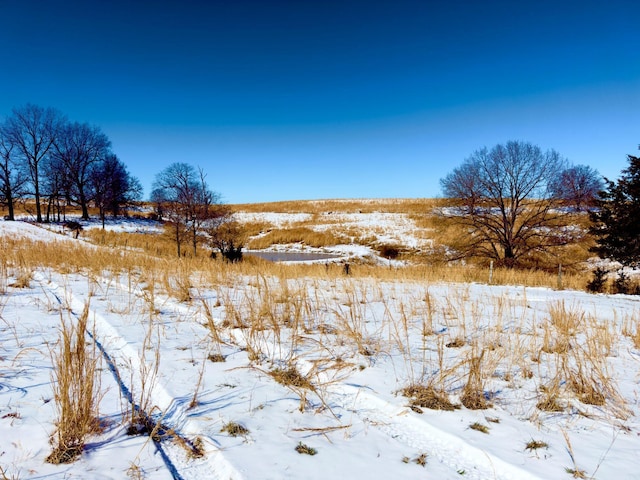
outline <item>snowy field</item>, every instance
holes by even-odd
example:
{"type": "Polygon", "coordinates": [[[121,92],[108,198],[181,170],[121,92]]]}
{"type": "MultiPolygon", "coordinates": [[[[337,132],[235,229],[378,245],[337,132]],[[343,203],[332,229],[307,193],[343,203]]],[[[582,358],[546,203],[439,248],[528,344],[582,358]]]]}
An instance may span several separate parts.
{"type": "MultiPolygon", "coordinates": [[[[20,285],[17,268],[4,267],[0,301],[0,464],[5,478],[121,479],[354,479],[561,479],[566,478],[639,479],[640,437],[640,303],[639,297],[520,287],[380,281],[354,278],[288,278],[263,275],[229,275],[214,282],[194,279],[189,300],[172,297],[139,273],[105,272],[100,276],[41,269],[33,272],[27,286],[20,285]],[[87,346],[100,352],[100,432],[89,437],[82,455],[73,463],[53,465],[46,462],[58,416],[52,382],[56,379],[52,361],[63,322],[75,322],[88,308],[87,346]],[[410,385],[430,387],[451,402],[451,410],[428,408],[402,390],[410,385]],[[159,427],[155,435],[129,434],[132,403],[146,410],[159,427]],[[465,395],[475,390],[483,410],[463,406],[465,395]]],[[[0,222],[0,236],[23,237],[43,241],[80,241],[21,222],[0,222]]]]}

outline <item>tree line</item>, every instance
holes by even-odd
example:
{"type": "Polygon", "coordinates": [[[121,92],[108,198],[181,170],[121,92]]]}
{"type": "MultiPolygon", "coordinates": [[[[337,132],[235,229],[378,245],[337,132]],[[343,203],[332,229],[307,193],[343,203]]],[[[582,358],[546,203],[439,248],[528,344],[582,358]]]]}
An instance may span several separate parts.
{"type": "MultiPolygon", "coordinates": [[[[89,220],[89,205],[96,207],[104,224],[106,213],[116,217],[124,210],[134,206],[142,200],[143,190],[139,180],[130,174],[126,166],[112,150],[110,140],[99,127],[69,120],[58,110],[29,104],[15,109],[0,125],[0,201],[8,210],[7,220],[15,220],[15,205],[21,201],[28,211],[34,204],[36,222],[60,221],[64,217],[67,204],[80,207],[82,220],[89,220]]],[[[220,196],[209,188],[204,170],[176,161],[156,175],[150,199],[155,206],[157,218],[164,222],[176,243],[178,257],[184,253],[182,246],[188,241],[195,255],[199,245],[204,239],[225,258],[232,261],[241,259],[243,238],[241,228],[233,220],[230,209],[220,203],[220,196]]]]}
{"type": "Polygon", "coordinates": [[[127,208],[142,198],[142,187],[138,179],[130,175],[125,164],[112,152],[110,139],[96,126],[69,120],[56,109],[28,104],[17,108],[0,124],[0,200],[8,210],[7,220],[15,220],[15,207],[17,202],[28,199],[25,205],[34,205],[36,222],[42,223],[60,219],[66,205],[77,205],[81,210],[82,219],[89,219],[89,205],[94,204],[98,208],[103,222],[106,212],[118,217],[123,208],[127,208]]]}

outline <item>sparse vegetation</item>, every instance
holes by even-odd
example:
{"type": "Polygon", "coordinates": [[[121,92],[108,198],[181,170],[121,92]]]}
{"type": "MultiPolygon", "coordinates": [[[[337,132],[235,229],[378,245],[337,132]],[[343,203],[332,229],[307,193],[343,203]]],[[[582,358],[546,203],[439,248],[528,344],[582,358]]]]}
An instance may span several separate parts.
{"type": "Polygon", "coordinates": [[[478,422],[475,422],[469,425],[470,429],[478,431],[485,434],[489,434],[489,427],[478,422]]]}
{"type": "Polygon", "coordinates": [[[527,444],[526,443],[525,450],[533,451],[544,448],[544,449],[548,448],[548,444],[546,442],[537,440],[531,440],[527,444]]]}
{"type": "Polygon", "coordinates": [[[295,449],[299,454],[304,454],[312,456],[317,454],[317,450],[316,449],[305,444],[301,442],[299,442],[295,449]]]}
{"type": "Polygon", "coordinates": [[[445,393],[436,391],[433,386],[429,386],[414,384],[407,387],[402,390],[403,395],[410,398],[410,406],[438,410],[452,411],[459,408],[459,406],[452,403],[447,397],[445,393]]]}
{"type": "Polygon", "coordinates": [[[233,437],[241,436],[245,436],[250,433],[248,429],[241,424],[233,421],[224,424],[221,431],[228,434],[233,437]]]}
{"type": "MultiPolygon", "coordinates": [[[[192,416],[209,405],[211,393],[243,385],[234,378],[227,383],[212,379],[211,372],[250,372],[281,393],[283,402],[299,402],[302,419],[344,419],[332,394],[331,385],[358,385],[359,378],[386,368],[389,373],[387,399],[414,422],[426,421],[427,409],[444,411],[436,415],[459,415],[458,408],[491,409],[491,401],[501,406],[502,423],[514,409],[507,394],[516,390],[531,421],[544,426],[551,415],[560,422],[577,412],[578,416],[595,417],[621,424],[632,409],[617,387],[616,358],[640,344],[640,324],[635,313],[624,312],[620,318],[603,317],[591,305],[563,300],[565,291],[531,295],[527,285],[556,288],[558,275],[538,270],[492,269],[492,285],[519,284],[523,286],[505,288],[487,287],[489,269],[480,263],[430,263],[426,252],[420,263],[383,265],[367,260],[349,260],[354,266],[346,277],[341,264],[314,265],[276,264],[248,257],[240,264],[211,259],[208,252],[188,250],[181,258],[175,258],[175,244],[162,235],[115,233],[88,228],[82,242],[48,243],[2,238],[0,285],[10,296],[26,273],[29,288],[37,293],[41,281],[38,272],[61,272],[75,278],[86,277],[93,289],[104,289],[105,305],[113,291],[128,298],[107,310],[133,323],[141,334],[135,341],[137,358],[127,368],[132,404],[125,413],[131,434],[145,434],[158,441],[169,439],[186,446],[189,457],[202,456],[203,444],[188,441],[165,424],[166,410],[156,404],[153,391],[162,376],[160,352],[166,342],[173,342],[172,324],[182,324],[190,334],[170,348],[177,355],[167,360],[189,370],[193,381],[184,403],[192,416]],[[393,398],[391,393],[401,393],[405,398],[393,398]]],[[[223,424],[220,437],[250,435],[242,424],[231,422],[223,424]]],[[[252,413],[274,406],[252,393],[248,395],[252,413]]],[[[585,277],[567,270],[562,284],[584,287],[585,277]]],[[[530,452],[547,448],[546,442],[518,440],[530,452]]],[[[426,466],[427,454],[417,452],[402,461],[426,466]]],[[[490,425],[501,423],[494,410],[488,410],[484,419],[490,425]]],[[[331,440],[332,429],[323,428],[311,433],[331,440]]],[[[468,428],[489,434],[489,426],[475,422],[468,428]]],[[[398,202],[383,208],[401,211],[404,204],[398,202]]],[[[70,459],[82,452],[81,446],[68,453],[70,459]]],[[[430,216],[414,212],[425,223],[430,216]]],[[[310,224],[304,234],[316,234],[310,224]]],[[[53,311],[58,307],[48,304],[44,310],[53,311]]],[[[334,239],[343,239],[339,227],[334,239]]],[[[10,335],[12,326],[3,320],[10,335]]]]}
{"type": "Polygon", "coordinates": [[[313,387],[310,381],[305,376],[301,375],[297,369],[293,366],[284,369],[276,368],[270,372],[271,377],[279,383],[285,386],[289,386],[304,389],[310,389],[313,387]]]}
{"type": "Polygon", "coordinates": [[[425,467],[427,463],[427,455],[426,453],[422,453],[412,460],[418,465],[425,467]]]}

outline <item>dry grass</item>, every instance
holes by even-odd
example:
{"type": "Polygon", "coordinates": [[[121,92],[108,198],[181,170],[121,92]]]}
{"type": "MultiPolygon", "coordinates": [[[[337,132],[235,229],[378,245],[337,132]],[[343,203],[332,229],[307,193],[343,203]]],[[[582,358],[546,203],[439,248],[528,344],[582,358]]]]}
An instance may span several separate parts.
{"type": "Polygon", "coordinates": [[[524,450],[533,451],[543,448],[547,449],[548,448],[548,444],[546,442],[537,440],[530,440],[526,445],[524,450]]]}
{"type": "Polygon", "coordinates": [[[20,478],[19,473],[10,473],[9,469],[8,467],[4,467],[0,465],[0,480],[19,480],[20,478]]]}
{"type": "MultiPolygon", "coordinates": [[[[147,435],[151,437],[160,439],[167,430],[161,423],[161,415],[153,415],[159,413],[159,407],[155,406],[153,392],[157,381],[160,363],[160,337],[159,328],[154,325],[154,318],[150,317],[148,323],[147,330],[140,349],[138,366],[130,365],[131,377],[128,385],[131,385],[128,409],[128,419],[129,425],[127,430],[129,435],[147,435]]],[[[191,403],[195,403],[195,395],[191,403]]]]}
{"type": "MultiPolygon", "coordinates": [[[[110,248],[89,249],[81,242],[37,242],[21,239],[3,238],[7,272],[25,272],[27,280],[31,271],[38,267],[49,267],[61,272],[89,272],[98,275],[105,271],[120,272],[157,272],[157,278],[185,278],[183,272],[207,272],[207,283],[227,282],[230,275],[255,275],[257,271],[266,276],[336,278],[345,274],[341,265],[282,265],[246,256],[245,261],[238,264],[225,264],[221,261],[214,261],[201,249],[198,257],[175,258],[175,246],[158,235],[123,234],[114,234],[118,242],[106,243],[110,248]],[[132,246],[140,241],[140,247],[132,246]]],[[[489,279],[489,269],[480,265],[466,265],[441,262],[409,265],[401,268],[391,268],[354,262],[349,274],[355,278],[374,278],[379,280],[436,282],[487,283],[489,279]]],[[[557,275],[539,270],[497,269],[493,270],[492,283],[496,285],[516,285],[557,288],[557,275]]],[[[564,272],[563,277],[563,288],[585,289],[584,273],[564,272]]],[[[178,292],[177,297],[186,296],[189,284],[173,285],[169,282],[164,285],[178,292]]],[[[327,243],[323,240],[316,243],[327,243]]]]}
{"type": "Polygon", "coordinates": [[[603,408],[615,418],[624,419],[629,413],[615,384],[615,380],[609,370],[608,357],[612,352],[617,334],[611,330],[609,325],[599,322],[597,318],[574,305],[567,307],[563,301],[550,304],[548,321],[543,323],[542,347],[538,359],[549,373],[549,380],[540,387],[542,395],[537,404],[538,409],[550,412],[563,412],[571,396],[585,405],[591,405],[603,408]]]}
{"type": "Polygon", "coordinates": [[[62,324],[58,349],[53,355],[54,371],[53,375],[54,397],[58,413],[55,433],[52,438],[54,448],[51,454],[46,458],[47,462],[55,464],[71,462],[82,453],[87,435],[99,431],[98,408],[100,387],[99,372],[100,357],[94,344],[87,346],[85,337],[88,326],[89,304],[87,303],[81,315],[75,321],[65,321],[61,316],[62,324]]]}
{"type": "Polygon", "coordinates": [[[479,422],[475,422],[469,425],[470,429],[478,431],[485,434],[489,434],[490,430],[486,425],[480,424],[479,422]]]}
{"type": "Polygon", "coordinates": [[[270,376],[277,382],[284,386],[293,387],[297,389],[313,389],[313,385],[308,378],[299,373],[299,371],[294,366],[290,366],[284,369],[277,368],[269,372],[270,376]]]}
{"type": "Polygon", "coordinates": [[[482,361],[486,350],[482,350],[479,355],[474,351],[467,362],[468,368],[468,372],[467,381],[463,389],[461,397],[461,402],[466,408],[475,410],[482,409],[488,409],[490,405],[485,398],[483,384],[485,378],[482,371],[482,361]]]}
{"type": "Polygon", "coordinates": [[[299,442],[299,443],[295,448],[296,452],[300,454],[304,454],[312,456],[317,454],[317,450],[301,442],[299,442]]]}
{"type": "Polygon", "coordinates": [[[415,412],[419,408],[426,408],[436,410],[452,411],[461,407],[452,403],[444,392],[437,391],[433,386],[429,385],[412,384],[402,390],[402,394],[406,397],[410,398],[410,405],[415,412]]]}
{"type": "Polygon", "coordinates": [[[278,213],[307,213],[316,214],[329,212],[342,213],[370,213],[374,212],[422,214],[426,211],[430,211],[434,208],[446,205],[447,201],[440,199],[374,199],[366,200],[328,200],[294,201],[231,205],[234,211],[257,213],[273,212],[278,213]]]}
{"type": "Polygon", "coordinates": [[[222,428],[220,432],[226,433],[233,437],[242,436],[247,436],[250,432],[246,427],[239,423],[231,421],[232,422],[225,423],[222,428]]]}
{"type": "MultiPolygon", "coordinates": [[[[301,412],[307,407],[307,396],[318,395],[322,404],[323,387],[336,378],[373,365],[381,359],[393,359],[398,374],[397,381],[414,412],[423,408],[449,410],[459,407],[448,399],[458,397],[465,408],[488,408],[487,393],[506,388],[528,388],[531,410],[565,412],[571,409],[593,415],[594,411],[624,419],[625,405],[617,391],[607,358],[621,346],[640,348],[640,323],[635,315],[624,320],[622,330],[612,322],[600,322],[578,305],[552,301],[540,318],[530,319],[530,302],[502,297],[483,300],[484,312],[472,297],[468,283],[489,283],[489,269],[484,265],[446,262],[436,254],[421,254],[420,263],[396,268],[352,261],[348,278],[341,265],[283,265],[247,257],[243,263],[232,264],[210,259],[206,254],[175,259],[175,245],[160,235],[120,234],[85,232],[95,245],[78,242],[43,243],[3,238],[0,256],[0,287],[43,267],[63,273],[78,272],[93,277],[108,275],[129,280],[131,286],[143,287],[149,329],[143,352],[152,352],[135,383],[130,421],[137,433],[141,423],[151,436],[161,428],[150,418],[156,408],[150,399],[157,372],[160,336],[152,329],[158,318],[158,297],[161,293],[191,304],[210,334],[192,404],[196,404],[207,360],[225,360],[220,346],[235,339],[254,365],[269,364],[266,375],[299,395],[301,412]]],[[[326,202],[314,204],[314,215],[327,211],[391,211],[410,215],[423,229],[441,229],[440,218],[423,213],[438,202],[326,202]]],[[[558,287],[558,273],[539,270],[514,270],[495,268],[492,284],[558,287]]],[[[262,235],[269,240],[320,246],[343,240],[332,233],[314,231],[310,226],[295,226],[262,235]]],[[[561,287],[584,289],[585,274],[565,269],[561,287]]],[[[276,207],[309,213],[310,202],[276,207]]],[[[264,233],[269,226],[255,223],[252,230],[264,233]]],[[[446,237],[436,237],[436,247],[446,237]]],[[[452,228],[446,235],[460,235],[452,228]]],[[[271,203],[265,211],[276,211],[271,203]]]]}
{"type": "Polygon", "coordinates": [[[306,227],[293,227],[291,228],[273,230],[265,235],[251,240],[247,246],[251,249],[264,249],[276,244],[302,244],[311,247],[317,248],[331,246],[349,242],[349,239],[342,236],[337,236],[328,231],[316,231],[306,227]]]}
{"type": "Polygon", "coordinates": [[[636,314],[624,318],[622,330],[622,334],[628,337],[631,341],[633,345],[636,349],[640,349],[640,320],[636,314]]]}

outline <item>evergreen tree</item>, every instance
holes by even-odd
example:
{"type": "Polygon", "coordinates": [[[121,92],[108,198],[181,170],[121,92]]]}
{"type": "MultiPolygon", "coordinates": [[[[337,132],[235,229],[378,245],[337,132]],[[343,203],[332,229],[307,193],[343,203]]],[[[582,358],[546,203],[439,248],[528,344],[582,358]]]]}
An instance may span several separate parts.
{"type": "Polygon", "coordinates": [[[597,209],[591,213],[591,218],[594,223],[590,232],[595,235],[597,244],[591,250],[600,257],[620,262],[623,266],[640,267],[640,158],[628,155],[629,167],[622,171],[621,177],[615,182],[605,179],[605,190],[600,194],[600,198],[597,202],[597,209]]]}

